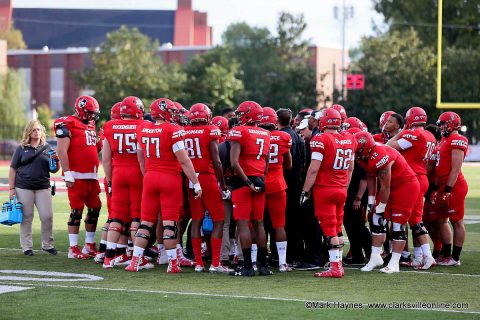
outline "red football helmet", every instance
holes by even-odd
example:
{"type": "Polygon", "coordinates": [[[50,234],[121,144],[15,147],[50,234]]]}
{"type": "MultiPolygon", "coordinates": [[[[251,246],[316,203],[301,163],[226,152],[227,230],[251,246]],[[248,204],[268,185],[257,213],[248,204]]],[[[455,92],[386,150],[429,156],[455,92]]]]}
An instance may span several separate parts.
{"type": "Polygon", "coordinates": [[[357,147],[355,152],[356,154],[357,159],[363,160],[369,157],[374,148],[376,144],[371,134],[367,132],[363,131],[359,132],[354,134],[357,144],[357,147]]]}
{"type": "Polygon", "coordinates": [[[121,117],[131,117],[139,119],[143,117],[144,111],[144,107],[143,102],[137,97],[133,96],[129,96],[123,99],[120,110],[121,117]]]}
{"type": "Polygon", "coordinates": [[[277,119],[278,119],[277,115],[274,109],[269,107],[263,107],[263,113],[262,118],[260,124],[262,126],[271,126],[275,127],[277,123],[277,119]]]}
{"type": "Polygon", "coordinates": [[[319,126],[320,131],[323,131],[328,128],[333,129],[339,129],[341,125],[342,121],[341,115],[336,109],[332,108],[328,108],[318,112],[320,113],[319,126]]]}
{"type": "Polygon", "coordinates": [[[156,120],[158,119],[163,120],[167,122],[174,122],[174,118],[177,112],[177,109],[172,101],[166,98],[160,98],[156,100],[150,105],[150,114],[152,118],[156,120]]]}
{"type": "Polygon", "coordinates": [[[212,119],[212,124],[218,127],[223,135],[229,134],[228,133],[229,127],[228,123],[228,119],[222,116],[217,116],[212,119]]]}
{"type": "Polygon", "coordinates": [[[177,110],[177,112],[174,118],[174,122],[175,122],[183,126],[187,125],[188,123],[188,119],[189,111],[185,108],[178,102],[175,101],[173,102],[177,110]]]}
{"type": "Polygon", "coordinates": [[[456,130],[460,130],[461,126],[461,119],[459,115],[454,112],[449,111],[441,114],[438,119],[437,124],[440,128],[441,132],[444,137],[448,137],[452,132],[456,130]]]}
{"type": "Polygon", "coordinates": [[[191,106],[188,117],[188,118],[191,124],[192,123],[204,122],[208,124],[211,122],[212,114],[211,110],[205,104],[201,103],[197,103],[191,106]]]}
{"type": "Polygon", "coordinates": [[[353,128],[357,128],[361,130],[362,131],[364,131],[364,123],[359,119],[355,117],[348,117],[342,124],[342,128],[343,130],[347,130],[353,128]]]}
{"type": "Polygon", "coordinates": [[[111,109],[111,120],[116,120],[121,118],[120,113],[120,109],[122,102],[118,102],[114,104],[111,109]]]}
{"type": "Polygon", "coordinates": [[[411,107],[407,112],[405,118],[405,128],[409,129],[414,125],[421,125],[425,126],[427,121],[427,115],[424,109],[420,107],[411,107]]]}
{"type": "Polygon", "coordinates": [[[263,108],[257,103],[253,101],[243,101],[238,107],[235,111],[239,126],[240,125],[253,124],[258,123],[261,121],[263,113],[263,108]]]}
{"type": "Polygon", "coordinates": [[[346,120],[347,116],[345,108],[342,105],[338,104],[334,104],[330,107],[333,109],[334,109],[340,113],[341,117],[341,121],[342,123],[346,120]]]}
{"type": "Polygon", "coordinates": [[[314,110],[310,108],[309,108],[305,108],[299,111],[301,112],[298,113],[309,113],[309,114],[314,110]]]}
{"type": "Polygon", "coordinates": [[[77,98],[76,100],[74,109],[79,118],[85,121],[92,121],[90,120],[98,121],[100,113],[99,109],[99,105],[97,101],[93,96],[84,95],[77,98]]]}
{"type": "Polygon", "coordinates": [[[356,127],[352,127],[345,130],[345,131],[353,135],[358,132],[362,132],[364,131],[356,127]]]}
{"type": "Polygon", "coordinates": [[[387,111],[383,113],[380,118],[380,130],[384,131],[383,130],[383,129],[387,121],[391,115],[395,113],[394,111],[387,111]]]}

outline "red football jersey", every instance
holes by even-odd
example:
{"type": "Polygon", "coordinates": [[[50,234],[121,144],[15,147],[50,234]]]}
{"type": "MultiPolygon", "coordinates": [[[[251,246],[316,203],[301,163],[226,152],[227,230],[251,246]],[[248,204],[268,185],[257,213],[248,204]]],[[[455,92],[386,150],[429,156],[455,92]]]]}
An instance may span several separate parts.
{"type": "Polygon", "coordinates": [[[112,166],[122,166],[126,167],[139,165],[137,157],[137,143],[136,136],[137,128],[143,124],[145,120],[135,119],[120,119],[116,120],[112,120],[105,123],[103,127],[103,133],[110,146],[112,153],[112,166]]]}
{"type": "Polygon", "coordinates": [[[241,146],[241,152],[239,160],[240,165],[247,176],[253,176],[264,177],[266,166],[266,158],[269,152],[270,146],[270,132],[262,128],[253,126],[237,126],[229,131],[228,140],[239,142],[241,146]]]}
{"type": "Polygon", "coordinates": [[[377,176],[378,172],[382,170],[392,162],[394,162],[391,168],[391,191],[401,186],[405,183],[409,182],[413,179],[417,180],[415,172],[410,167],[403,156],[396,150],[386,145],[376,144],[370,156],[366,161],[359,161],[358,163],[370,174],[377,176]]]}
{"type": "Polygon", "coordinates": [[[270,144],[269,163],[268,170],[265,181],[266,187],[266,193],[272,193],[288,189],[284,178],[283,171],[283,167],[284,155],[289,152],[292,145],[292,140],[291,136],[287,133],[282,131],[274,130],[270,132],[270,144]]]}
{"type": "Polygon", "coordinates": [[[141,126],[137,127],[137,137],[138,147],[143,150],[145,161],[145,167],[146,171],[150,171],[170,173],[179,173],[182,171],[181,166],[174,153],[176,151],[184,148],[184,142],[183,140],[185,133],[182,127],[169,123],[157,124],[147,121],[145,121],[141,126]]]}
{"type": "Polygon", "coordinates": [[[328,187],[342,187],[346,188],[348,184],[348,176],[350,167],[354,158],[356,146],[355,140],[351,134],[347,132],[340,133],[324,133],[315,135],[310,141],[310,145],[312,156],[312,160],[319,160],[322,162],[315,181],[315,186],[328,187]]]}
{"type": "MultiPolygon", "coordinates": [[[[436,175],[438,179],[438,185],[446,184],[449,174],[451,170],[451,156],[452,150],[457,149],[463,151],[465,156],[467,152],[468,148],[468,142],[467,138],[461,135],[457,134],[451,134],[450,136],[442,139],[437,147],[435,159],[436,159],[436,175]]],[[[462,172],[460,170],[457,180],[465,180],[462,172]]]]}
{"type": "Polygon", "coordinates": [[[194,166],[195,172],[200,173],[215,173],[210,152],[210,144],[212,140],[217,140],[222,136],[219,128],[212,125],[200,125],[198,126],[189,126],[185,127],[185,138],[184,136],[185,149],[194,166]]]}
{"type": "Polygon", "coordinates": [[[435,148],[436,140],[432,133],[423,129],[417,129],[408,129],[401,132],[399,137],[398,143],[402,149],[401,153],[414,172],[418,175],[426,175],[426,165],[427,161],[430,157],[432,152],[435,148]]]}
{"type": "Polygon", "coordinates": [[[100,152],[101,152],[103,145],[103,141],[105,137],[104,136],[103,129],[102,127],[99,131],[98,136],[98,140],[96,144],[98,154],[100,152]]]}
{"type": "Polygon", "coordinates": [[[67,153],[68,155],[70,170],[75,179],[97,179],[97,173],[99,164],[95,126],[93,122],[86,124],[76,117],[74,116],[67,116],[56,119],[54,123],[54,129],[57,136],[61,136],[65,127],[70,133],[70,145],[67,153]]]}

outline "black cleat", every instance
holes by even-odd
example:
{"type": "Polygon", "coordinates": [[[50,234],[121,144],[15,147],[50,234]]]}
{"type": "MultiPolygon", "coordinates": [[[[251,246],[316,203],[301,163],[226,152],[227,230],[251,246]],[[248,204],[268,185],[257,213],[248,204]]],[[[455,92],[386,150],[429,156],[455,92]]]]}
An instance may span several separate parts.
{"type": "Polygon", "coordinates": [[[260,267],[258,271],[259,276],[266,276],[273,275],[273,272],[267,267],[260,267]]]}
{"type": "Polygon", "coordinates": [[[34,255],[33,251],[29,249],[30,250],[25,250],[24,253],[25,256],[34,256],[34,255]]]}
{"type": "Polygon", "coordinates": [[[307,263],[309,262],[306,262],[299,264],[295,266],[294,267],[295,270],[303,271],[314,270],[320,269],[320,266],[315,264],[307,263]]]}
{"type": "Polygon", "coordinates": [[[229,275],[234,276],[252,277],[255,276],[255,272],[253,269],[253,268],[248,270],[244,267],[238,267],[235,271],[229,272],[229,275]]]}
{"type": "Polygon", "coordinates": [[[46,252],[50,255],[57,255],[57,250],[55,248],[52,248],[48,249],[41,249],[46,252]]]}

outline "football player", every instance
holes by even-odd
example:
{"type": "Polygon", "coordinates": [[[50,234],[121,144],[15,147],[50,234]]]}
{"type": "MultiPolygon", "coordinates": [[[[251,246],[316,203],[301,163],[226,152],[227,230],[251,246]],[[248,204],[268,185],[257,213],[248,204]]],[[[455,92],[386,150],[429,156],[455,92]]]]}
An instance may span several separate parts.
{"type": "Polygon", "coordinates": [[[265,184],[264,180],[267,170],[268,155],[270,147],[270,132],[257,126],[261,120],[263,112],[262,107],[254,101],[243,101],[235,111],[239,126],[230,129],[228,139],[231,144],[230,157],[231,165],[235,175],[235,180],[232,194],[233,210],[233,216],[236,221],[244,259],[244,266],[229,274],[236,276],[254,276],[255,272],[253,268],[251,256],[251,235],[249,225],[251,221],[256,237],[258,251],[259,275],[269,275],[274,274],[268,269],[267,260],[267,250],[266,237],[263,222],[263,216],[265,205],[265,184]]]}
{"type": "Polygon", "coordinates": [[[140,222],[140,209],[142,192],[143,178],[137,158],[136,130],[142,125],[144,109],[143,102],[135,96],[128,96],[122,102],[120,108],[121,119],[107,122],[103,127],[105,139],[102,152],[102,160],[106,178],[111,189],[112,203],[112,211],[108,231],[106,256],[103,265],[103,269],[111,269],[115,265],[129,265],[129,260],[125,251],[127,245],[119,242],[121,235],[134,237],[140,222]],[[117,243],[121,250],[116,255],[117,243]]]}
{"type": "Polygon", "coordinates": [[[150,107],[151,116],[156,122],[144,122],[137,130],[136,136],[137,140],[137,154],[143,176],[143,186],[141,206],[141,223],[137,231],[134,242],[134,251],[130,265],[126,267],[125,271],[137,272],[141,269],[153,268],[153,264],[148,263],[142,256],[148,243],[159,214],[160,213],[163,226],[163,239],[169,261],[167,273],[180,273],[181,269],[177,257],[177,251],[176,247],[178,230],[177,225],[183,201],[182,196],[182,179],[180,174],[182,170],[190,180],[197,198],[201,198],[202,190],[192,164],[186,152],[183,138],[185,134],[182,128],[171,123],[176,109],[174,103],[170,100],[163,97],[154,101],[150,107]]]}
{"type": "Polygon", "coordinates": [[[424,130],[426,125],[427,117],[426,113],[421,107],[412,107],[407,111],[405,119],[405,129],[396,135],[387,142],[387,145],[399,151],[416,174],[420,184],[420,192],[409,220],[409,225],[412,231],[414,248],[414,260],[408,265],[418,269],[428,269],[436,263],[431,254],[427,230],[424,226],[422,221],[424,201],[424,196],[429,187],[429,183],[427,175],[426,162],[430,157],[436,145],[436,138],[428,131],[424,130]]]}
{"type": "Polygon", "coordinates": [[[373,135],[373,138],[376,142],[383,143],[383,144],[387,142],[389,138],[390,138],[385,130],[386,130],[386,124],[388,120],[389,120],[391,115],[396,114],[394,113],[396,112],[388,110],[390,111],[385,111],[381,116],[379,121],[379,125],[380,129],[381,132],[373,135]]]}
{"type": "Polygon", "coordinates": [[[97,177],[97,173],[99,164],[95,126],[95,122],[99,117],[99,105],[96,99],[90,96],[81,96],[76,99],[74,108],[75,114],[54,120],[54,128],[58,145],[58,153],[68,191],[68,195],[71,212],[68,222],[69,244],[68,258],[77,259],[87,259],[96,255],[95,233],[101,206],[101,202],[99,197],[100,187],[97,177]],[[88,209],[85,221],[85,245],[81,251],[78,246],[78,234],[83,211],[85,204],[88,209]]]}
{"type": "Polygon", "coordinates": [[[465,227],[463,221],[465,208],[465,199],[468,192],[468,184],[462,173],[461,169],[468,147],[468,139],[458,133],[462,124],[459,115],[453,112],[445,112],[440,115],[437,124],[440,128],[443,137],[436,150],[436,164],[435,173],[437,178],[436,187],[436,191],[432,195],[432,199],[435,205],[435,210],[440,214],[441,218],[438,222],[438,225],[443,243],[441,252],[441,256],[437,260],[438,265],[453,266],[460,266],[460,255],[465,239],[465,227]],[[448,223],[449,219],[453,227],[453,251],[452,248],[452,234],[448,223]]]}
{"type": "Polygon", "coordinates": [[[228,123],[228,119],[224,117],[220,116],[217,116],[212,119],[212,124],[216,126],[220,129],[221,135],[221,136],[219,139],[219,144],[225,142],[227,138],[229,129],[228,123]]]}
{"type": "Polygon", "coordinates": [[[379,270],[384,273],[390,273],[399,272],[399,262],[406,240],[406,225],[411,215],[420,190],[420,185],[414,172],[400,153],[396,150],[388,146],[376,143],[368,132],[359,132],[354,135],[357,142],[356,157],[357,163],[367,171],[368,199],[368,207],[373,212],[371,228],[372,238],[372,250],[369,262],[360,270],[365,271],[371,271],[376,267],[383,265],[384,261],[381,256],[381,247],[386,238],[386,223],[389,219],[392,223],[392,255],[388,265],[379,270]],[[379,190],[377,195],[377,177],[380,184],[379,190]]]}
{"type": "Polygon", "coordinates": [[[220,254],[222,239],[224,215],[225,216],[222,198],[227,199],[232,196],[226,185],[224,179],[222,165],[220,161],[218,149],[218,140],[222,136],[219,128],[211,124],[211,111],[205,104],[197,103],[190,108],[189,115],[189,126],[185,127],[185,150],[192,162],[196,173],[202,186],[203,194],[202,199],[196,199],[192,189],[190,189],[188,194],[192,219],[192,244],[196,262],[195,271],[200,272],[204,271],[204,263],[202,259],[202,240],[200,231],[203,218],[207,209],[214,223],[212,234],[210,238],[212,251],[212,263],[208,271],[214,273],[216,272],[227,273],[232,270],[220,264],[220,254]]]}
{"type": "Polygon", "coordinates": [[[265,200],[266,208],[268,212],[275,235],[274,237],[279,259],[279,271],[284,272],[291,271],[286,262],[287,248],[287,236],[285,230],[285,219],[287,199],[286,193],[287,185],[284,177],[283,170],[291,170],[292,166],[292,157],[290,151],[292,144],[292,138],[288,133],[277,130],[277,115],[274,109],[267,107],[263,107],[263,116],[259,126],[270,131],[270,148],[268,170],[265,181],[265,192],[266,196],[265,200]]]}
{"type": "Polygon", "coordinates": [[[300,202],[303,207],[311,196],[313,187],[313,194],[315,213],[325,238],[325,243],[328,248],[330,267],[327,271],[315,273],[314,276],[328,278],[341,278],[344,274],[341,260],[343,243],[342,226],[344,212],[343,208],[347,195],[347,191],[354,165],[355,141],[352,134],[346,132],[338,133],[342,122],[341,115],[335,108],[327,108],[321,112],[319,119],[319,129],[322,133],[314,136],[310,142],[311,154],[311,161],[301,195],[300,202]]]}
{"type": "Polygon", "coordinates": [[[338,104],[334,104],[330,107],[332,108],[339,112],[339,113],[341,117],[341,122],[342,124],[346,121],[347,117],[346,111],[344,107],[342,105],[338,104]]]}
{"type": "MultiPolygon", "coordinates": [[[[104,188],[106,196],[108,216],[107,220],[102,227],[102,231],[100,243],[97,253],[94,259],[95,263],[103,263],[105,256],[107,240],[108,228],[110,222],[111,206],[111,199],[109,187],[107,180],[105,176],[103,183],[104,183],[104,188]]],[[[111,115],[110,119],[115,120],[120,119],[120,108],[121,102],[117,102],[112,106],[111,111],[111,115]]],[[[104,138],[103,127],[99,132],[99,139],[97,143],[97,151],[100,152],[103,146],[103,142],[104,138]]]]}

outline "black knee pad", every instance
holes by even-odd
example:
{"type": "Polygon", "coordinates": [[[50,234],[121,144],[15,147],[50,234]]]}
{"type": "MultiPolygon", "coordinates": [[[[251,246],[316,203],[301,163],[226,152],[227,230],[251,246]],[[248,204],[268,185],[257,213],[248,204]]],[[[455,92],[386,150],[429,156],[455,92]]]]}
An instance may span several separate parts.
{"type": "Polygon", "coordinates": [[[126,236],[129,236],[130,234],[131,223],[125,223],[124,225],[124,229],[122,234],[126,236]]]}
{"type": "Polygon", "coordinates": [[[400,225],[400,231],[392,231],[392,240],[395,241],[403,241],[407,240],[407,234],[406,230],[405,225],[400,225]]]}
{"type": "Polygon", "coordinates": [[[141,221],[141,219],[139,218],[132,218],[131,224],[132,223],[140,223],[141,221]]]}
{"type": "Polygon", "coordinates": [[[381,225],[377,225],[371,224],[371,233],[374,234],[386,234],[387,231],[386,226],[381,225]]]}
{"type": "Polygon", "coordinates": [[[166,230],[170,231],[172,231],[175,233],[172,235],[166,235],[164,231],[163,238],[165,240],[173,240],[177,238],[178,231],[177,224],[178,223],[174,222],[174,225],[164,225],[163,227],[165,232],[166,230]]]}
{"type": "Polygon", "coordinates": [[[423,222],[419,222],[421,223],[416,224],[413,226],[411,226],[413,237],[418,237],[422,235],[427,235],[428,233],[428,232],[424,226],[423,222]]]}
{"type": "Polygon", "coordinates": [[[87,214],[84,222],[88,224],[96,224],[98,220],[101,208],[88,208],[87,214]]]}
{"type": "Polygon", "coordinates": [[[341,249],[344,245],[345,244],[341,244],[335,245],[331,244],[331,239],[334,237],[330,236],[324,236],[324,240],[328,250],[333,249],[341,249]]]}
{"type": "Polygon", "coordinates": [[[82,210],[76,209],[72,209],[68,220],[67,225],[72,226],[80,226],[80,224],[82,217],[82,210]]]}

